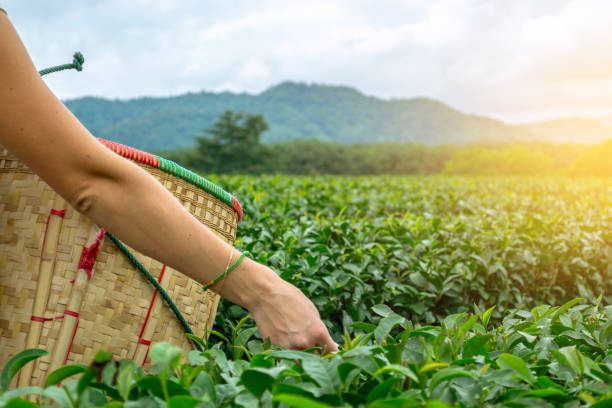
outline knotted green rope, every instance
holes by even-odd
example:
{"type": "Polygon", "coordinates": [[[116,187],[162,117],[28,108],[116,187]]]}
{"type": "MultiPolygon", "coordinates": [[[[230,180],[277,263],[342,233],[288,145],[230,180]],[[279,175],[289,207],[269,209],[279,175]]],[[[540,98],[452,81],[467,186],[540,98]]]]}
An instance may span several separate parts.
{"type": "Polygon", "coordinates": [[[76,52],[73,56],[73,62],[70,64],[65,64],[57,66],[44,69],[38,72],[42,76],[51,73],[60,71],[68,69],[75,69],[78,71],[82,71],[82,67],[84,63],[84,57],[80,52],[76,52]]]}
{"type": "MultiPolygon", "coordinates": [[[[181,313],[178,308],[164,289],[160,284],[129,250],[125,245],[114,236],[108,232],[105,232],[106,236],[110,239],[133,264],[158,291],[170,308],[174,313],[186,332],[195,336],[195,335],[190,326],[181,313]]],[[[202,351],[201,347],[196,341],[192,341],[196,348],[200,351],[202,351]]]]}

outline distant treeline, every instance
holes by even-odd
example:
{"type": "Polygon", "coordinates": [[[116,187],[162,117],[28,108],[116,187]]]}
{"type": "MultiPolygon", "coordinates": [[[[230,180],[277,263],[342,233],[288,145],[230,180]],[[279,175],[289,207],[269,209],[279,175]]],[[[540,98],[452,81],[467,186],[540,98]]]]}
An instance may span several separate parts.
{"type": "Polygon", "coordinates": [[[462,146],[451,145],[429,146],[417,144],[352,144],[330,143],[313,140],[300,140],[271,144],[258,144],[245,146],[233,157],[226,149],[203,148],[203,146],[160,152],[165,157],[200,173],[240,173],[335,174],[361,175],[366,174],[409,174],[420,175],[440,174],[459,175],[545,175],[612,176],[612,139],[597,145],[528,143],[509,145],[484,145],[462,146]]]}
{"type": "Polygon", "coordinates": [[[261,143],[261,136],[269,127],[262,115],[227,110],[217,120],[211,128],[204,130],[204,135],[195,138],[198,146],[163,152],[159,154],[199,173],[235,173],[252,174],[273,173],[296,174],[346,174],[350,175],[383,174],[405,174],[424,175],[433,174],[468,175],[551,175],[556,174],[606,176],[612,176],[612,138],[598,145],[530,143],[506,145],[501,144],[479,145],[432,145],[399,143],[350,144],[315,140],[296,140],[267,144],[261,143]]]}
{"type": "Polygon", "coordinates": [[[212,150],[206,151],[196,148],[185,148],[159,153],[163,156],[193,170],[205,173],[258,173],[315,174],[437,174],[443,169],[444,165],[453,155],[456,148],[449,146],[438,146],[432,147],[415,144],[350,144],[323,142],[316,140],[296,140],[296,141],[265,144],[248,148],[252,151],[256,150],[258,154],[243,160],[239,158],[228,160],[212,150]]]}

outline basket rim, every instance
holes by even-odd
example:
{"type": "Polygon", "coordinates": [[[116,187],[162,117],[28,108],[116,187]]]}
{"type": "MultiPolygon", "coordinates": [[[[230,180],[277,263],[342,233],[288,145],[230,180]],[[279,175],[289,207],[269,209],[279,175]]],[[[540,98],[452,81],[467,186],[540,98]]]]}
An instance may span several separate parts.
{"type": "Polygon", "coordinates": [[[107,148],[123,157],[133,161],[151,166],[181,179],[195,186],[217,198],[230,206],[238,215],[237,223],[243,218],[243,210],[241,205],[237,198],[217,185],[205,178],[187,169],[172,161],[156,155],[122,144],[104,139],[98,138],[98,141],[102,143],[107,148]]]}

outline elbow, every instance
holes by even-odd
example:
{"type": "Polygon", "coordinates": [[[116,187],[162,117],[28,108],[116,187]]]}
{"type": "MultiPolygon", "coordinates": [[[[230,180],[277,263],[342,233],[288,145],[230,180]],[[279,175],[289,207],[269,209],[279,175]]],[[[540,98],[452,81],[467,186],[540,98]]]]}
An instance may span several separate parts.
{"type": "Polygon", "coordinates": [[[124,198],[137,182],[138,170],[145,171],[117,156],[117,161],[95,166],[91,165],[89,169],[75,172],[67,199],[71,206],[80,213],[99,223],[113,213],[124,207],[124,198]]]}
{"type": "Polygon", "coordinates": [[[68,202],[75,210],[102,225],[109,215],[123,207],[124,203],[122,198],[125,194],[126,186],[130,181],[113,174],[105,174],[81,176],[79,181],[74,183],[70,192],[66,197],[68,202]]]}
{"type": "Polygon", "coordinates": [[[96,221],[102,216],[121,203],[121,193],[126,190],[126,186],[132,181],[127,177],[129,173],[125,165],[126,160],[118,156],[104,147],[99,142],[93,142],[92,151],[74,155],[69,157],[62,170],[63,177],[56,181],[53,186],[76,211],[96,221]]]}
{"type": "Polygon", "coordinates": [[[67,198],[70,205],[81,214],[91,217],[98,205],[100,199],[100,195],[98,190],[95,186],[96,183],[92,180],[88,180],[75,188],[67,198]]]}

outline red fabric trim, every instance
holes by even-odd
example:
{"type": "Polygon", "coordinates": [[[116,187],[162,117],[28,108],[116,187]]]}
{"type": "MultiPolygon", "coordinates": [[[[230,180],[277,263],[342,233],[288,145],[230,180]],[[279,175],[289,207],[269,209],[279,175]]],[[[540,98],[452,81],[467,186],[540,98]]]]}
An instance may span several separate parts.
{"type": "Polygon", "coordinates": [[[65,210],[61,210],[51,209],[46,221],[44,233],[43,238],[39,260],[39,272],[40,270],[40,265],[42,264],[42,260],[44,251],[46,245],[46,241],[48,232],[48,228],[50,220],[51,215],[55,215],[59,216],[63,218],[65,214],[65,210]]]}
{"type": "Polygon", "coordinates": [[[141,337],[142,336],[151,314],[153,305],[156,298],[158,292],[157,289],[156,289],[150,302],[147,313],[140,332],[139,337],[141,337]]]}
{"type": "Polygon", "coordinates": [[[77,318],[79,317],[79,313],[71,310],[66,309],[64,313],[66,314],[64,315],[67,315],[72,316],[77,318]]]}
{"type": "Polygon", "coordinates": [[[40,269],[40,263],[42,262],[43,252],[44,254],[44,249],[46,245],[47,234],[48,232],[48,227],[50,218],[50,214],[47,218],[44,232],[42,245],[41,248],[40,260],[39,267],[40,269]]]}
{"type": "Polygon", "coordinates": [[[51,321],[61,319],[65,318],[64,317],[63,315],[59,316],[51,317],[53,318],[48,318],[37,316],[32,315],[30,320],[32,321],[41,322],[51,321]]]}
{"type": "Polygon", "coordinates": [[[243,216],[243,210],[241,205],[237,199],[233,196],[232,197],[232,206],[238,215],[238,221],[239,223],[243,216]]]}
{"type": "MultiPolygon", "coordinates": [[[[151,342],[150,340],[146,340],[142,338],[145,329],[148,323],[158,291],[156,288],[153,295],[149,305],[148,310],[139,335],[139,343],[150,347],[151,342]]],[[[166,269],[165,263],[162,267],[158,280],[160,284],[166,269]]],[[[149,352],[148,348],[142,363],[143,367],[149,352]]]]}
{"type": "MultiPolygon", "coordinates": [[[[79,319],[77,318],[76,324],[69,344],[63,364],[65,365],[68,359],[70,351],[74,341],[79,324],[79,319]]],[[[78,312],[77,315],[78,317],[78,312]]]]}
{"type": "Polygon", "coordinates": [[[50,215],[54,215],[59,216],[59,217],[64,218],[66,210],[61,210],[51,209],[50,211],[50,215]]]}
{"type": "Polygon", "coordinates": [[[98,254],[101,243],[104,236],[105,231],[102,227],[99,231],[93,244],[88,247],[84,247],[79,261],[78,268],[84,270],[87,274],[89,279],[91,279],[91,272],[98,254]]]}
{"type": "Polygon", "coordinates": [[[124,145],[114,142],[101,139],[98,139],[101,143],[111,150],[120,155],[131,160],[153,166],[154,167],[159,167],[159,159],[153,155],[147,152],[124,145]]]}
{"type": "MultiPolygon", "coordinates": [[[[150,302],[148,309],[143,325],[139,334],[139,336],[141,339],[151,314],[153,305],[157,295],[158,291],[157,289],[156,289],[150,302]]],[[[158,282],[162,282],[161,281],[165,272],[166,266],[164,263],[158,279],[158,282]]]]}
{"type": "Polygon", "coordinates": [[[165,263],[162,267],[162,271],[161,269],[160,274],[158,278],[158,282],[161,283],[161,281],[165,273],[166,267],[165,263]]]}
{"type": "Polygon", "coordinates": [[[147,349],[142,365],[143,367],[145,363],[148,357],[148,356],[150,349],[151,348],[147,348],[147,349]]]}
{"type": "MultiPolygon", "coordinates": [[[[118,143],[102,139],[98,139],[99,142],[112,151],[124,157],[137,162],[146,164],[159,169],[160,163],[160,158],[147,152],[137,149],[118,143]]],[[[238,221],[242,220],[243,214],[242,207],[235,197],[232,197],[232,207],[238,214],[238,221]]]]}

